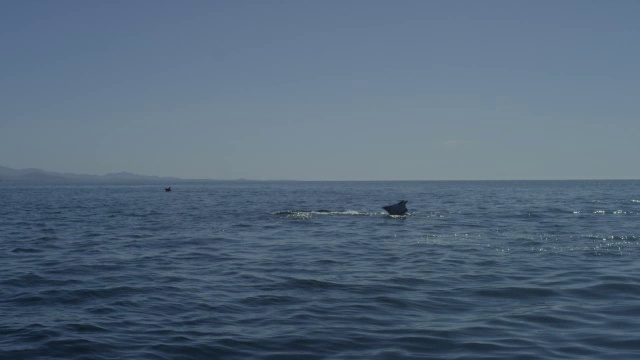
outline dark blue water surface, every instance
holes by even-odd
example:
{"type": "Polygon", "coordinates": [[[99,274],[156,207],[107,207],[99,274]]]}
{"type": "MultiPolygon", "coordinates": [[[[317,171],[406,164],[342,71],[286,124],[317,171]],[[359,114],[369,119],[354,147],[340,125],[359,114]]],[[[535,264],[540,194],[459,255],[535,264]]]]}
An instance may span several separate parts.
{"type": "Polygon", "coordinates": [[[159,185],[117,186],[30,186],[0,185],[0,359],[382,359],[581,358],[604,359],[640,358],[640,181],[582,181],[488,182],[215,182],[204,184],[175,184],[169,194],[159,185]],[[408,198],[409,217],[385,216],[381,207],[408,198]]]}

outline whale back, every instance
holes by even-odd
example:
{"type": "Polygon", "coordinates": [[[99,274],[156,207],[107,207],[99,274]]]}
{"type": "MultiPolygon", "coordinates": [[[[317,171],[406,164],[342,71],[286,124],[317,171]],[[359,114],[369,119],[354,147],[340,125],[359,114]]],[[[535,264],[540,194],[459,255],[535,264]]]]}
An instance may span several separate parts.
{"type": "Polygon", "coordinates": [[[399,202],[399,203],[391,205],[385,206],[382,208],[386,211],[391,215],[403,215],[408,212],[406,205],[406,203],[409,201],[403,200],[399,202]]]}

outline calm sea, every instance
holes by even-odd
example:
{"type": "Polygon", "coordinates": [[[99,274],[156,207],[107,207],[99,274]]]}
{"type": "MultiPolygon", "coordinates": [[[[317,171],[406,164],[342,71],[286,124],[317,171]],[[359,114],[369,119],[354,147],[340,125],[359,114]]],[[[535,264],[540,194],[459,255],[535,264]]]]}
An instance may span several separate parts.
{"type": "Polygon", "coordinates": [[[297,359],[540,359],[640,359],[640,181],[484,181],[480,182],[215,182],[204,184],[173,184],[174,192],[165,192],[162,186],[0,186],[0,359],[297,359]],[[402,217],[385,216],[382,206],[407,198],[410,215],[402,217]]]}

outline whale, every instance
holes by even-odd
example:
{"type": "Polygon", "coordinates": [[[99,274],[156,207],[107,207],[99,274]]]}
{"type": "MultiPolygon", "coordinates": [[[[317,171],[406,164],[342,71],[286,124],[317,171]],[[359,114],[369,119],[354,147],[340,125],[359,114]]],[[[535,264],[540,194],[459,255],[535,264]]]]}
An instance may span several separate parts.
{"type": "Polygon", "coordinates": [[[406,206],[407,200],[402,200],[396,204],[385,206],[382,208],[385,210],[391,215],[404,215],[408,211],[406,206]]]}

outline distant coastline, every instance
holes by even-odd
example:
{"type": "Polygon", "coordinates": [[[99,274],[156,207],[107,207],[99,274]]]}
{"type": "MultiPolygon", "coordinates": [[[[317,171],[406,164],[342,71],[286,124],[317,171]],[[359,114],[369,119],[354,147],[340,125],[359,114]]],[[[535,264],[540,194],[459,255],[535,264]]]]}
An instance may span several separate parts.
{"type": "Polygon", "coordinates": [[[43,170],[38,168],[16,169],[0,165],[0,184],[31,185],[125,185],[162,184],[168,186],[174,184],[193,184],[215,182],[243,181],[250,182],[420,182],[424,181],[443,182],[509,182],[580,181],[638,181],[639,179],[624,178],[616,179],[591,179],[477,179],[440,179],[408,180],[397,179],[375,180],[310,180],[288,179],[247,179],[243,178],[231,179],[188,179],[176,177],[168,177],[143,175],[127,172],[120,172],[101,175],[94,175],[56,172],[43,170]]]}
{"type": "Polygon", "coordinates": [[[180,182],[185,180],[179,178],[141,175],[127,172],[110,173],[105,175],[93,175],[55,172],[35,168],[21,169],[16,169],[0,166],[0,183],[19,184],[119,184],[127,184],[158,183],[167,184],[180,182]]]}
{"type": "MultiPolygon", "coordinates": [[[[241,178],[235,179],[188,179],[176,177],[167,177],[147,175],[143,175],[127,172],[120,172],[101,175],[78,174],[72,173],[64,173],[53,171],[48,171],[36,168],[16,169],[4,166],[0,166],[0,184],[31,185],[125,185],[162,184],[167,185],[183,183],[189,183],[193,184],[202,183],[232,181],[262,181],[241,178]]],[[[284,181],[297,181],[295,180],[281,180],[284,181]]]]}

